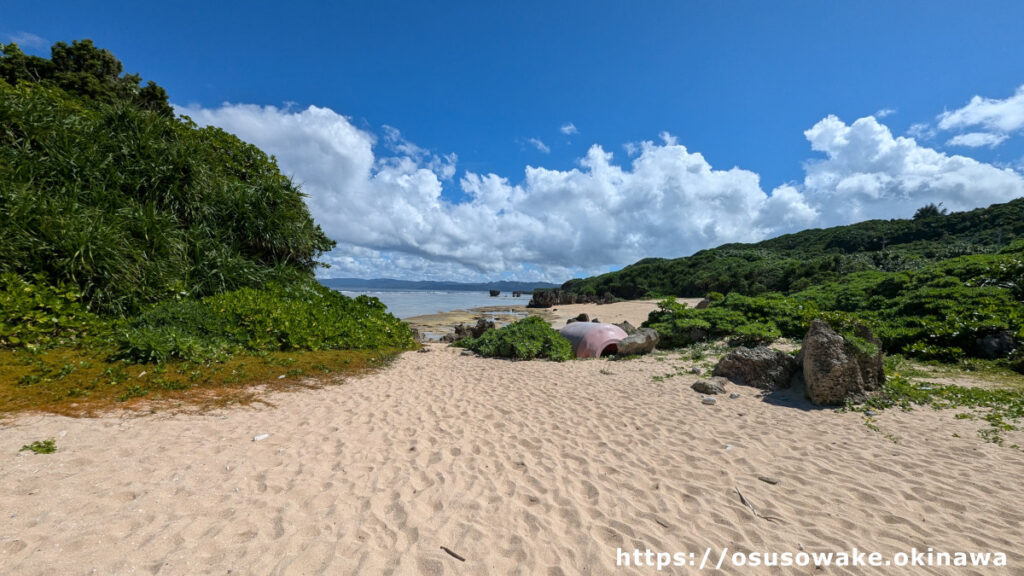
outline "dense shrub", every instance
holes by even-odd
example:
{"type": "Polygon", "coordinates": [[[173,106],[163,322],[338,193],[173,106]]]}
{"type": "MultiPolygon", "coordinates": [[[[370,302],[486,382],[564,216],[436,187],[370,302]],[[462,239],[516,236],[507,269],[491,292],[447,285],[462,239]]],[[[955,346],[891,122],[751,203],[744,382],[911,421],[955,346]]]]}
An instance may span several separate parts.
{"type": "Polygon", "coordinates": [[[20,348],[39,349],[79,343],[91,337],[107,334],[109,323],[86,309],[82,304],[77,290],[64,286],[50,286],[42,282],[29,282],[12,273],[0,274],[0,348],[20,348]]]}
{"type": "Polygon", "coordinates": [[[574,356],[570,342],[552,328],[541,318],[531,316],[495,330],[489,330],[478,338],[469,338],[458,341],[456,345],[467,348],[483,356],[527,360],[537,358],[545,358],[557,361],[571,360],[574,356]]]}
{"type": "Polygon", "coordinates": [[[805,334],[813,317],[822,317],[842,331],[850,333],[859,322],[867,325],[882,342],[886,352],[942,361],[954,361],[966,356],[981,355],[978,340],[994,333],[1010,331],[1019,342],[1024,340],[1024,306],[1017,295],[1021,291],[1024,264],[1019,254],[967,256],[935,263],[919,270],[895,273],[865,272],[848,275],[844,281],[821,284],[787,296],[772,292],[754,297],[732,294],[702,310],[687,309],[671,300],[665,300],[644,324],[657,330],[665,347],[683,346],[705,338],[729,337],[737,343],[763,343],[781,335],[798,338],[805,334]]]}
{"type": "Polygon", "coordinates": [[[317,256],[334,245],[313,222],[299,190],[262,151],[219,129],[199,127],[187,120],[178,120],[128,102],[90,99],[57,88],[21,82],[15,87],[0,79],[0,272],[13,272],[25,277],[42,277],[48,284],[75,286],[84,305],[97,312],[129,315],[152,303],[181,294],[200,297],[263,283],[283,268],[312,274],[317,256]]]}
{"type": "Polygon", "coordinates": [[[415,346],[411,329],[388,312],[378,299],[364,296],[349,298],[312,280],[271,284],[261,289],[245,288],[200,299],[185,299],[159,303],[132,320],[119,336],[117,357],[134,362],[157,362],[174,358],[190,360],[212,360],[237,351],[251,351],[401,348],[407,349],[415,346]]]}

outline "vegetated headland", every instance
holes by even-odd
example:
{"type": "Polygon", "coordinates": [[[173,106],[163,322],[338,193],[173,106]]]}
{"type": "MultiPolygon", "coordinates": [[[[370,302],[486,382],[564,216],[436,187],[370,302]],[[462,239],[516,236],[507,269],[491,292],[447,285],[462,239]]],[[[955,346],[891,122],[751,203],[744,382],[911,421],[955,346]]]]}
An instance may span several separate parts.
{"type": "Polygon", "coordinates": [[[1024,250],[1024,199],[966,212],[949,214],[935,204],[922,207],[912,219],[864,222],[847,226],[802,231],[753,244],[728,244],[680,259],[645,259],[616,272],[567,282],[560,288],[562,301],[592,297],[667,298],[661,311],[652,315],[648,324],[658,330],[663,347],[685,346],[703,338],[729,337],[738,343],[759,344],[782,336],[802,337],[813,317],[827,317],[837,322],[864,322],[881,339],[886,353],[948,363],[989,361],[1024,373],[1024,250]],[[670,297],[707,297],[711,304],[701,311],[673,306],[670,297]]]}
{"type": "Polygon", "coordinates": [[[175,118],[163,87],[126,73],[115,56],[87,41],[54,44],[51,59],[26,55],[14,44],[3,45],[0,60],[0,387],[0,412],[36,409],[70,412],[90,411],[139,398],[179,398],[192,388],[214,389],[336,371],[350,371],[384,362],[397,352],[415,347],[410,329],[373,298],[347,298],[313,279],[318,256],[335,245],[312,220],[299,190],[264,152],[215,127],[200,128],[186,117],[175,118]]]}

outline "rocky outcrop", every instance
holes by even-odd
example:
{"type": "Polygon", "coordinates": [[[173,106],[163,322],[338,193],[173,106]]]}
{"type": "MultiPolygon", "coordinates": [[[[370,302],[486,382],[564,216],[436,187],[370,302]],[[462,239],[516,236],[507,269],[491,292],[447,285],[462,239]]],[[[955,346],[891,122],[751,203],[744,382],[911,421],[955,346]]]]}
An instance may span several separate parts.
{"type": "Polygon", "coordinates": [[[739,347],[729,352],[718,362],[713,371],[714,376],[726,378],[734,383],[771,391],[789,387],[792,377],[799,367],[794,357],[784,352],[766,347],[747,348],[739,347]]]}
{"type": "Polygon", "coordinates": [[[454,327],[454,333],[445,334],[441,339],[444,342],[452,342],[470,337],[474,338],[478,338],[485,332],[495,328],[495,324],[493,320],[478,319],[476,325],[459,324],[454,327]]]}
{"type": "Polygon", "coordinates": [[[631,324],[627,321],[622,322],[614,325],[622,329],[627,335],[631,335],[637,332],[637,328],[636,328],[631,324]]]}
{"type": "Polygon", "coordinates": [[[650,328],[641,328],[633,334],[619,341],[617,345],[617,356],[641,355],[651,353],[655,348],[659,339],[657,332],[650,328]]]}
{"type": "Polygon", "coordinates": [[[977,346],[980,353],[987,358],[994,359],[1007,357],[1015,350],[1016,344],[1012,332],[1008,331],[1002,331],[992,334],[986,335],[985,337],[976,339],[977,346]]]}
{"type": "Polygon", "coordinates": [[[590,320],[589,315],[585,313],[580,313],[577,317],[571,318],[566,319],[566,325],[577,322],[589,322],[590,320]]]}
{"type": "Polygon", "coordinates": [[[711,302],[709,298],[704,298],[696,304],[694,308],[697,309],[707,309],[711,302]]]}
{"type": "Polygon", "coordinates": [[[884,381],[883,361],[880,341],[865,327],[858,328],[853,335],[862,342],[851,342],[836,332],[823,320],[815,319],[803,341],[803,374],[808,400],[817,405],[840,405],[848,400],[863,401],[867,393],[878,389],[884,381]]]}
{"type": "Polygon", "coordinates": [[[615,302],[615,298],[611,293],[607,292],[602,296],[589,295],[559,290],[535,290],[527,307],[532,308],[548,308],[559,305],[582,304],[602,304],[615,302]]]}
{"type": "Polygon", "coordinates": [[[692,385],[691,388],[696,391],[705,394],[709,394],[713,395],[725,393],[725,386],[726,380],[723,378],[713,378],[709,380],[699,380],[692,385]]]}
{"type": "Polygon", "coordinates": [[[491,297],[495,297],[499,296],[501,291],[499,290],[492,290],[494,289],[488,291],[491,297]]]}

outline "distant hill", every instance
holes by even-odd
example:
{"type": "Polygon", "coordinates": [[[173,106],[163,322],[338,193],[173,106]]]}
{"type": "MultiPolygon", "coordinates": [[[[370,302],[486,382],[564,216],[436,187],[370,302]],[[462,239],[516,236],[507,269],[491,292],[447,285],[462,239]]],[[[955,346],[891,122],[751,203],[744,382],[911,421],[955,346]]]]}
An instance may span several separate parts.
{"type": "Polygon", "coordinates": [[[512,292],[516,291],[530,293],[537,289],[549,289],[558,288],[559,284],[534,282],[502,281],[487,283],[470,283],[427,281],[410,281],[384,278],[370,279],[346,278],[326,278],[319,281],[324,285],[336,289],[375,290],[426,290],[449,291],[480,291],[499,290],[503,292],[512,292]]]}
{"type": "Polygon", "coordinates": [[[731,243],[676,259],[650,258],[641,260],[618,271],[584,279],[569,280],[561,288],[566,292],[600,297],[607,293],[627,299],[651,296],[701,297],[710,292],[735,292],[750,295],[772,292],[790,293],[843,278],[852,273],[870,271],[894,272],[917,270],[934,263],[961,256],[996,253],[1024,239],[1024,198],[966,212],[947,214],[933,206],[926,207],[913,219],[873,220],[846,226],[806,230],[751,244],[731,243]]]}

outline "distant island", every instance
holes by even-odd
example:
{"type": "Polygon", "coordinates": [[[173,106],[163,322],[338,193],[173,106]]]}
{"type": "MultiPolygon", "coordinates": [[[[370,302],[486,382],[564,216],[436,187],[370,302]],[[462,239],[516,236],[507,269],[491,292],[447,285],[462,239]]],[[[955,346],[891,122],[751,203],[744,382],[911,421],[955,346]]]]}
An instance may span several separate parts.
{"type": "Polygon", "coordinates": [[[538,289],[552,289],[560,287],[560,284],[537,282],[503,281],[484,283],[469,283],[434,281],[412,281],[382,278],[370,279],[348,278],[322,278],[318,280],[325,286],[335,289],[376,290],[428,290],[451,291],[470,291],[474,292],[496,290],[504,292],[515,292],[530,293],[538,289]]]}

